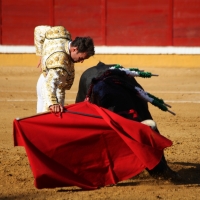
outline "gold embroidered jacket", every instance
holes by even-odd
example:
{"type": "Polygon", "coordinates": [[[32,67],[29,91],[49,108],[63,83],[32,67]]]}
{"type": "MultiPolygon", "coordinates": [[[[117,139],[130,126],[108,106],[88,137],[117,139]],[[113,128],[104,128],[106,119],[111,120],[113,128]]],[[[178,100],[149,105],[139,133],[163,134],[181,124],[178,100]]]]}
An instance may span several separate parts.
{"type": "Polygon", "coordinates": [[[50,105],[60,103],[64,105],[65,94],[65,90],[69,90],[73,84],[74,78],[74,64],[71,60],[69,52],[69,43],[71,40],[71,36],[69,32],[62,26],[57,26],[53,27],[49,26],[36,26],[34,33],[34,41],[36,49],[36,55],[41,56],[41,67],[43,74],[45,77],[45,83],[42,87],[42,93],[45,104],[44,112],[48,110],[50,105]]]}

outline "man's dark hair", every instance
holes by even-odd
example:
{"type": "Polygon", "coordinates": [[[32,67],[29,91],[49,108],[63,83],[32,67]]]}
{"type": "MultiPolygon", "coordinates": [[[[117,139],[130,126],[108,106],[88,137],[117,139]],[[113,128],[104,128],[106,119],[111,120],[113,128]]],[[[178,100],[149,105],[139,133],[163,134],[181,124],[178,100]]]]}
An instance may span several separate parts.
{"type": "Polygon", "coordinates": [[[95,54],[94,47],[93,39],[90,37],[77,37],[72,41],[71,46],[76,47],[77,47],[78,51],[78,52],[82,53],[86,52],[88,56],[93,56],[95,54]]]}

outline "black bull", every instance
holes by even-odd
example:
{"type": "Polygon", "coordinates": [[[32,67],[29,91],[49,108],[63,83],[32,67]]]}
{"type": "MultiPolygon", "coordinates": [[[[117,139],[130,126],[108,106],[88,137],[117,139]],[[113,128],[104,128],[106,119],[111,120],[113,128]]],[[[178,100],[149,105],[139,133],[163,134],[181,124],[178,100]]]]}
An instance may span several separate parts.
{"type": "MultiPolygon", "coordinates": [[[[101,75],[106,71],[110,68],[109,67],[113,66],[116,64],[110,65],[108,65],[101,62],[100,61],[97,65],[86,70],[82,75],[80,79],[79,86],[79,88],[76,99],[76,103],[79,102],[84,101],[84,100],[86,96],[92,80],[93,78],[101,75]]],[[[132,107],[132,109],[133,109],[137,112],[139,117],[140,117],[140,121],[142,121],[148,119],[153,119],[149,111],[147,102],[143,100],[135,95],[133,101],[134,101],[134,108],[132,107]]],[[[131,103],[128,97],[128,95],[126,99],[125,93],[120,95],[119,94],[118,99],[119,99],[121,95],[124,95],[124,97],[121,101],[121,105],[122,103],[124,107],[124,110],[127,110],[127,104],[131,104],[131,103]]],[[[134,79],[136,78],[130,78],[132,79],[131,81],[132,87],[137,86],[143,89],[141,85],[134,79]]],[[[105,107],[107,106],[103,106],[101,107],[105,107]]],[[[133,103],[132,105],[130,106],[133,106],[133,103]]]]}
{"type": "MultiPolygon", "coordinates": [[[[78,92],[76,98],[76,103],[84,101],[88,93],[88,89],[89,89],[93,78],[99,77],[100,76],[109,69],[109,67],[113,66],[116,64],[109,65],[99,62],[97,65],[88,69],[82,74],[80,79],[78,92]]],[[[178,174],[169,168],[163,154],[163,157],[160,162],[154,169],[150,170],[148,170],[149,174],[156,178],[158,177],[160,178],[176,180],[180,178],[178,174]]],[[[148,109],[148,105],[147,102],[141,99],[135,95],[134,110],[137,112],[140,119],[139,121],[147,120],[148,119],[153,119],[148,109]]],[[[133,78],[132,79],[132,83],[130,83],[134,86],[132,87],[137,86],[143,89],[141,85],[133,78]]],[[[124,105],[126,105],[126,100],[124,97],[123,102],[124,100],[124,105]]],[[[158,129],[156,131],[159,133],[158,129]]]]}

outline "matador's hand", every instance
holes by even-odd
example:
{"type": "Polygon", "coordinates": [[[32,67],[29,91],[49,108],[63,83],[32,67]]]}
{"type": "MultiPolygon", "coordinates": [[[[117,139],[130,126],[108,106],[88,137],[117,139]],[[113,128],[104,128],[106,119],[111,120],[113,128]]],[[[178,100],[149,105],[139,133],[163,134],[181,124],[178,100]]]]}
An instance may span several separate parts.
{"type": "Polygon", "coordinates": [[[53,113],[62,113],[64,110],[63,106],[59,104],[56,104],[49,106],[50,111],[53,113]]]}

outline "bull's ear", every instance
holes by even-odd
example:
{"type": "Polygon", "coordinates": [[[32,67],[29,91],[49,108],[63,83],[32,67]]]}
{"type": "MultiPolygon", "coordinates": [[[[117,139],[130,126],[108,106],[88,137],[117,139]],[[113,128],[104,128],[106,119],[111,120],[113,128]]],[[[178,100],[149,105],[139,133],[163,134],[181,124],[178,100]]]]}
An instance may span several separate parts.
{"type": "Polygon", "coordinates": [[[106,64],[100,61],[99,62],[97,65],[97,66],[101,65],[105,65],[106,64]]]}

